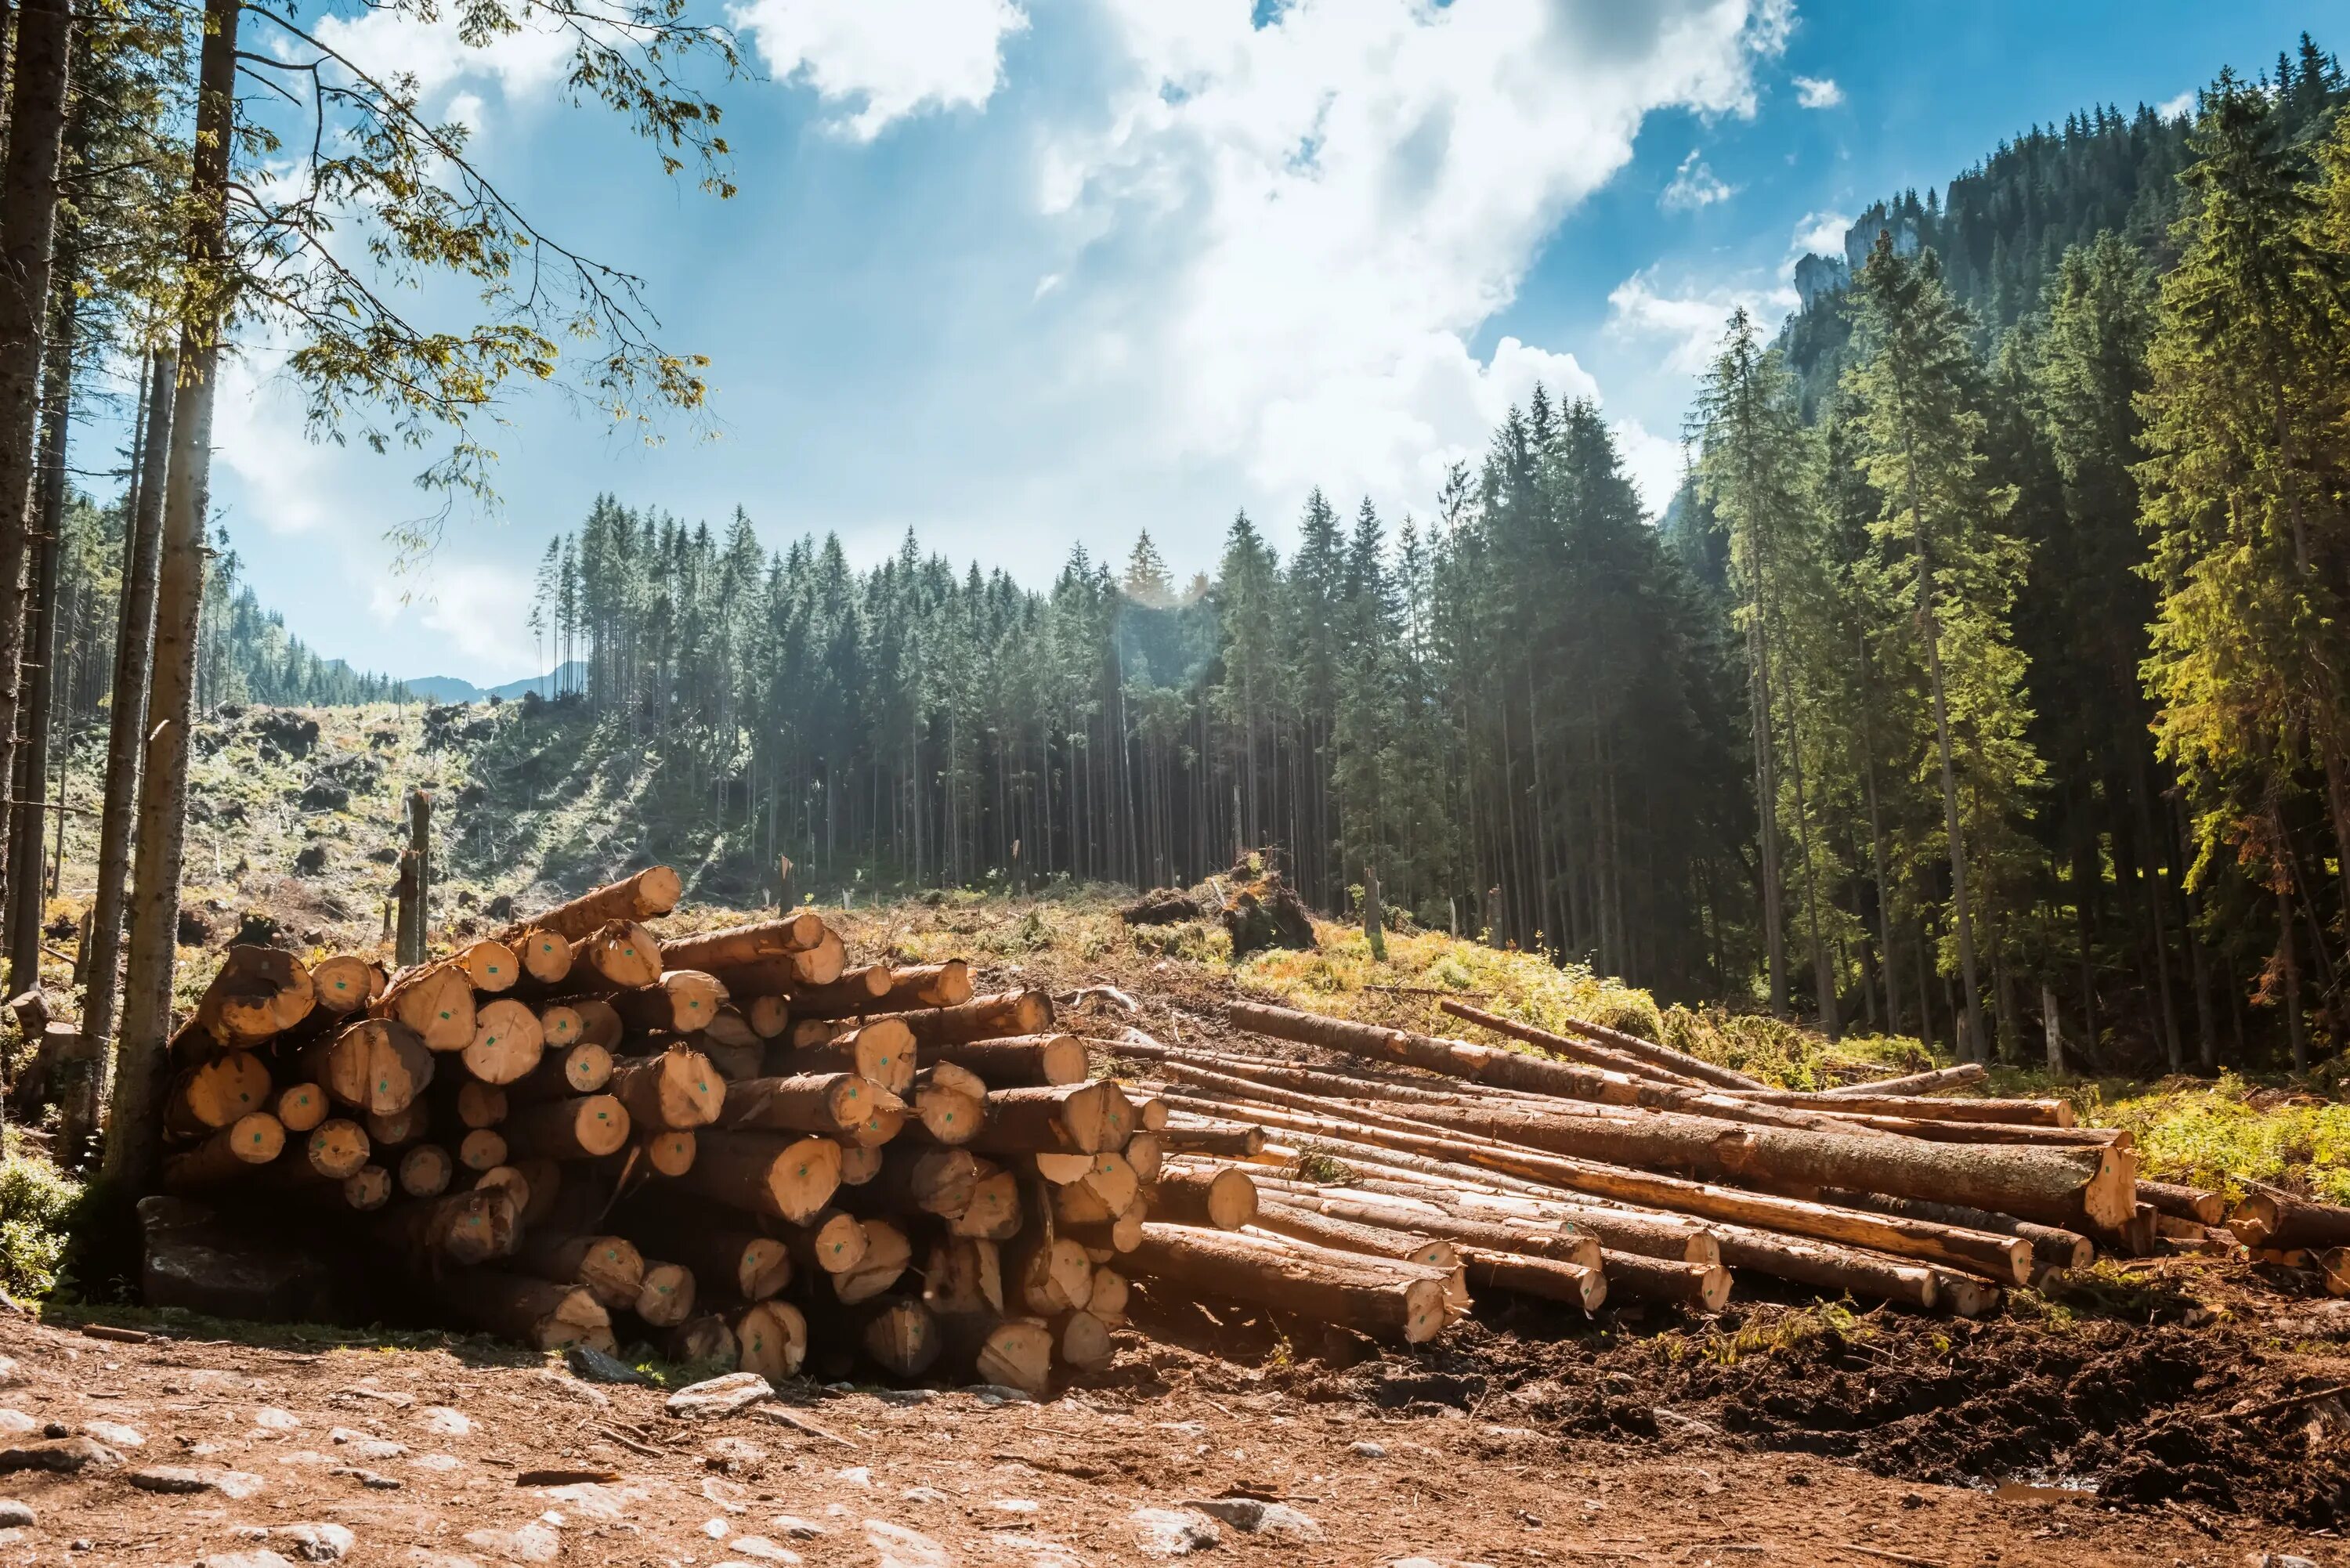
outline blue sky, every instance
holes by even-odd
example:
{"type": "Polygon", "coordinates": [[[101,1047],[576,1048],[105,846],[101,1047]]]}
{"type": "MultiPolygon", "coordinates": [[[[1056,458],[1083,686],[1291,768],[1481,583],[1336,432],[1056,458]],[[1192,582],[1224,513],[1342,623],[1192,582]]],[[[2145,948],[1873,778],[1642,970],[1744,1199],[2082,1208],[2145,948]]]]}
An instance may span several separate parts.
{"type": "Polygon", "coordinates": [[[387,13],[333,22],[350,53],[416,73],[432,107],[475,127],[477,154],[510,194],[567,244],[644,275],[668,344],[712,356],[712,439],[679,425],[651,447],[546,394],[505,408],[496,514],[458,516],[429,562],[394,577],[386,531],[431,506],[409,483],[414,460],[306,441],[297,401],[257,348],[235,373],[219,421],[214,497],[260,596],[320,652],[401,675],[455,674],[486,683],[535,673],[539,657],[525,627],[532,570],[548,537],[575,524],[598,492],[718,524],[741,504],[770,544],[836,529],[862,565],[915,527],[926,545],[1044,583],[1075,543],[1119,557],[1147,526],[1179,572],[1208,568],[1238,506],[1285,544],[1307,486],[1323,483],[1347,511],[1368,493],[1389,518],[1429,508],[1446,462],[1476,452],[1498,413],[1540,381],[1600,400],[1652,500],[1669,487],[1694,366],[1733,303],[1783,314],[1793,257],[1882,193],[1943,182],[2009,133],[2092,102],[2178,102],[2224,62],[2256,71],[2307,26],[2339,49],[2342,12],[2260,0],[1943,4],[1756,0],[741,0],[730,12],[764,75],[724,90],[741,194],[723,204],[667,180],[617,125],[560,101],[553,51],[527,36],[483,54],[387,13]]]}

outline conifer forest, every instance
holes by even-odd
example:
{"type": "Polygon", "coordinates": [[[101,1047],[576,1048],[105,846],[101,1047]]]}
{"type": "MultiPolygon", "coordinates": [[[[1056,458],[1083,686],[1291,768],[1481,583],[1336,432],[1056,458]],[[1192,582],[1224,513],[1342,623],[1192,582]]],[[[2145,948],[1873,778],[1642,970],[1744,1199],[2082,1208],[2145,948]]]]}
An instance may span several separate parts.
{"type": "MultiPolygon", "coordinates": [[[[2037,1059],[2051,1034],[2089,1065],[2308,1064],[2350,1031],[2350,128],[2340,65],[2308,38],[2254,73],[2221,72],[2184,115],[2095,107],[2013,138],[1941,189],[1887,197],[1794,274],[1804,303],[1780,328],[1737,313],[1693,394],[1684,483],[1661,517],[1645,511],[1600,408],[1537,390],[1409,514],[1315,490],[1290,530],[1233,515],[1214,571],[1179,581],[1147,533],[1120,558],[1076,550],[1042,587],[916,537],[866,568],[834,537],[763,544],[755,496],[724,524],[673,517],[656,496],[608,495],[540,563],[530,628],[553,670],[543,701],[690,779],[721,850],[827,898],[850,887],[1042,887],[1055,878],[1187,887],[1268,848],[1317,909],[1356,910],[1367,879],[1410,921],[1585,963],[1672,999],[1773,1011],[1838,1033],[1904,1033],[1973,1058],[2037,1059]]],[[[105,766],[109,815],[140,824],[138,883],[102,919],[130,925],[126,1030],[158,1016],[190,712],[224,702],[341,703],[400,694],[292,639],[247,589],[203,509],[213,363],[241,322],[269,321],[320,422],[383,446],[452,431],[434,477],[456,492],[487,488],[478,414],[502,379],[530,375],[560,331],[600,333],[606,401],[692,410],[701,364],[643,336],[626,279],[566,251],[528,293],[507,272],[530,232],[444,135],[288,18],[230,3],[185,59],[166,8],[19,5],[0,238],[47,324],[0,319],[0,624],[23,633],[0,675],[0,767],[13,771],[12,928],[37,919],[44,805],[62,768],[105,766]],[[229,120],[231,73],[342,72],[328,109],[364,134],[307,189],[248,188],[227,167],[278,131],[229,120]],[[480,286],[491,319],[462,341],[416,333],[346,265],[337,214],[356,211],[385,265],[480,286]],[[104,474],[63,462],[92,366],[134,364],[130,443],[104,474]]],[[[724,195],[717,135],[660,51],[724,47],[651,25],[585,87],[724,195]]]]}

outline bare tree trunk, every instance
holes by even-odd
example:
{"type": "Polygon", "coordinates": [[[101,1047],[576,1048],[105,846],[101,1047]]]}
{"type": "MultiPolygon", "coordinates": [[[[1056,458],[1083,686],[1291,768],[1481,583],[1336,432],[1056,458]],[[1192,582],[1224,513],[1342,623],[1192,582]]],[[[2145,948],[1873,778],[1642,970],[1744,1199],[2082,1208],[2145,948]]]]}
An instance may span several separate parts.
{"type": "MultiPolygon", "coordinates": [[[[38,524],[31,538],[33,594],[26,607],[21,659],[30,684],[24,703],[24,738],[9,846],[7,936],[11,994],[39,986],[42,926],[47,882],[44,863],[45,815],[54,701],[58,589],[78,304],[70,262],[58,268],[60,286],[47,348],[36,506],[38,524]]],[[[61,259],[73,246],[68,237],[57,245],[61,259]]]]}
{"type": "Polygon", "coordinates": [[[132,895],[122,1034],[104,1166],[105,1176],[124,1198],[144,1192],[155,1177],[161,1069],[170,1029],[198,632],[203,587],[203,527],[208,500],[213,414],[230,279],[226,216],[234,103],[236,40],[242,0],[206,0],[199,70],[196,131],[188,192],[188,296],[171,432],[171,458],[160,541],[153,675],[140,799],[139,849],[132,895]]]}
{"type": "Polygon", "coordinates": [[[48,309],[69,59],[71,21],[68,0],[25,0],[18,16],[15,76],[5,164],[0,168],[0,782],[15,779],[22,681],[18,657],[25,608],[37,402],[48,309]]]}
{"type": "Polygon", "coordinates": [[[127,522],[97,881],[87,950],[83,1032],[103,1057],[114,1026],[123,920],[148,697],[149,664],[154,628],[158,550],[169,455],[171,407],[176,378],[176,356],[167,350],[152,354],[144,430],[140,435],[133,506],[127,522]]]}

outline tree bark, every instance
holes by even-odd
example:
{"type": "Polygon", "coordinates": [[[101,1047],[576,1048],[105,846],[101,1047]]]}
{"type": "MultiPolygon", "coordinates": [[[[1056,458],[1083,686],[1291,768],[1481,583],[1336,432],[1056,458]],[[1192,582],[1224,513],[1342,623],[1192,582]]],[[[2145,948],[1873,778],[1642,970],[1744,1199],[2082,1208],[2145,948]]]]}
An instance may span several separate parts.
{"type": "MultiPolygon", "coordinates": [[[[187,190],[189,292],[179,358],[182,369],[171,421],[172,454],[160,544],[153,677],[142,778],[121,1046],[104,1171],[125,1198],[145,1191],[154,1173],[157,1073],[169,1027],[184,831],[198,629],[203,587],[203,528],[208,503],[213,415],[229,286],[226,215],[234,120],[239,0],[206,0],[199,68],[195,146],[187,190]]],[[[0,734],[13,731],[14,711],[0,714],[0,734]]],[[[12,576],[0,548],[0,585],[12,576]]],[[[5,529],[6,496],[0,493],[0,529],[5,529]]]]}
{"type": "Polygon", "coordinates": [[[1657,1064],[1642,1056],[1571,1036],[1557,1034],[1446,997],[1438,1002],[1441,1012],[1513,1038],[1516,1038],[1585,1064],[1605,1068],[1628,1075],[1690,1088],[1701,1087],[1703,1081],[1657,1064]]]}
{"type": "Polygon", "coordinates": [[[102,1054],[109,1048],[115,1025],[123,929],[153,637],[159,545],[170,442],[170,421],[177,364],[175,354],[161,349],[151,356],[145,428],[140,443],[136,504],[127,522],[123,578],[120,589],[97,877],[85,962],[84,1033],[102,1054]]]}
{"type": "Polygon", "coordinates": [[[44,861],[46,805],[56,689],[58,592],[78,312],[75,224],[68,223],[55,246],[59,258],[41,398],[39,457],[34,501],[38,524],[30,531],[32,592],[26,607],[20,666],[27,690],[23,700],[19,777],[10,844],[8,945],[11,992],[38,985],[47,886],[44,861]]]}

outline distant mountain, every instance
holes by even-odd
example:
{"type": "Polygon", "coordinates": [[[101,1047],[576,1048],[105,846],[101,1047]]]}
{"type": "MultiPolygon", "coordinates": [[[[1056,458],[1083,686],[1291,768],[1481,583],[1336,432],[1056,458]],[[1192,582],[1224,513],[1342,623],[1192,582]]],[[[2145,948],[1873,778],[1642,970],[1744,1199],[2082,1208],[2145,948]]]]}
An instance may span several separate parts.
{"type": "Polygon", "coordinates": [[[515,700],[534,690],[545,697],[559,691],[583,688],[586,666],[574,659],[542,676],[527,678],[484,689],[461,678],[441,676],[410,679],[403,682],[410,692],[421,699],[443,703],[478,701],[493,697],[504,701],[515,700]]]}

